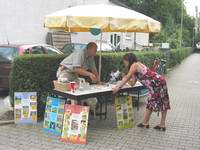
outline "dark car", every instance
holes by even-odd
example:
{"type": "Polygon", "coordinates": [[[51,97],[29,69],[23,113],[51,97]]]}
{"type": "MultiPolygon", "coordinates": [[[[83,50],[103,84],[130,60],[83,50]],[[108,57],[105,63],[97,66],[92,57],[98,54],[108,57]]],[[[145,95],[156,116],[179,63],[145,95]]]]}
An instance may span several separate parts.
{"type": "Polygon", "coordinates": [[[63,54],[61,51],[56,48],[49,45],[43,44],[37,44],[33,45],[0,45],[0,89],[8,89],[9,87],[9,77],[12,65],[12,63],[15,57],[19,55],[30,54],[63,54]]]}
{"type": "Polygon", "coordinates": [[[61,51],[66,54],[70,54],[74,51],[84,49],[85,48],[87,44],[79,43],[69,43],[65,44],[63,48],[62,47],[61,51]]]}

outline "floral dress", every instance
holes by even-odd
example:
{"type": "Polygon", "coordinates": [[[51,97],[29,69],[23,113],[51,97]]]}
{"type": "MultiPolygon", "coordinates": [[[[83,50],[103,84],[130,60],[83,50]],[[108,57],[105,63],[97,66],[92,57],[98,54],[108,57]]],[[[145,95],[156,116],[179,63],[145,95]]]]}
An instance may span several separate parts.
{"type": "Polygon", "coordinates": [[[155,72],[151,70],[145,66],[145,67],[137,71],[136,75],[136,79],[138,80],[144,85],[148,88],[149,92],[147,104],[146,108],[153,111],[157,112],[158,111],[164,111],[170,109],[170,105],[169,98],[166,81],[164,77],[165,76],[160,75],[155,72]]]}

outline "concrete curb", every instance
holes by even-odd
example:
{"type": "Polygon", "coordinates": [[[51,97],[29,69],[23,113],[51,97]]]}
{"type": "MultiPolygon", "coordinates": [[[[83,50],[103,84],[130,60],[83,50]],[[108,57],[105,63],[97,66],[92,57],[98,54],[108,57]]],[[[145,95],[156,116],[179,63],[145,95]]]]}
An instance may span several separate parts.
{"type": "Polygon", "coordinates": [[[9,120],[5,121],[0,121],[0,126],[10,124],[14,124],[14,120],[9,120]]]}

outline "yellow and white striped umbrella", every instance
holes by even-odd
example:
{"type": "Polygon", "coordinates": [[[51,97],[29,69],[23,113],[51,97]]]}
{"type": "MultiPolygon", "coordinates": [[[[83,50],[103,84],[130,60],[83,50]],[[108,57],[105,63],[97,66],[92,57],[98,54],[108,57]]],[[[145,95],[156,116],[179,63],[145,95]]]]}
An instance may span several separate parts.
{"type": "Polygon", "coordinates": [[[96,5],[82,5],[65,9],[60,11],[58,11],[47,16],[46,15],[45,22],[45,27],[52,29],[62,30],[70,32],[89,32],[91,28],[96,28],[101,29],[102,32],[159,32],[161,29],[161,23],[149,17],[135,11],[122,7],[114,5],[104,4],[98,4],[96,5]]]}

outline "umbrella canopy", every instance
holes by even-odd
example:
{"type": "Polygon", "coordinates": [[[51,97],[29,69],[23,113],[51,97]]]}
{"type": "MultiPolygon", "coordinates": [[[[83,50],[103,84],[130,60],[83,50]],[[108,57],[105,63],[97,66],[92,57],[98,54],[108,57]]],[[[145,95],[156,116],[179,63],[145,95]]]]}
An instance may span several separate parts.
{"type": "Polygon", "coordinates": [[[45,22],[45,27],[52,29],[62,30],[70,32],[89,32],[91,28],[96,28],[101,29],[102,32],[159,32],[161,28],[161,23],[149,17],[135,11],[122,7],[114,5],[104,4],[99,4],[97,5],[83,5],[69,8],[59,11],[58,11],[47,16],[46,15],[45,22]]]}

